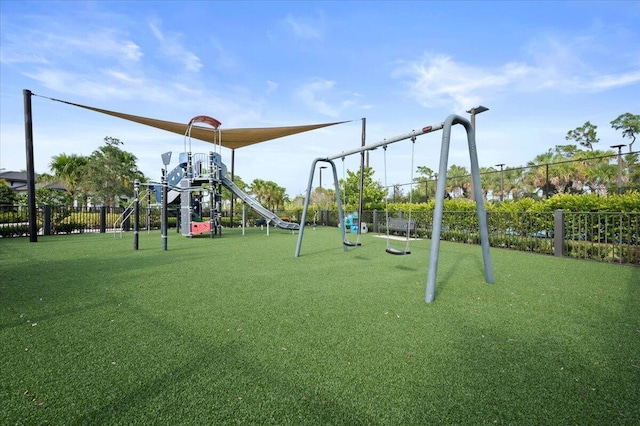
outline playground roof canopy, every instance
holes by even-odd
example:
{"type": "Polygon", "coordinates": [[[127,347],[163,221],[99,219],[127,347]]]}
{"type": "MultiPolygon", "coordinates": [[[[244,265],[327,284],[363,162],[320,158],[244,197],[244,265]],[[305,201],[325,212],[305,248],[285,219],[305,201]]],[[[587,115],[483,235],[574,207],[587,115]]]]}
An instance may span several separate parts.
{"type": "MultiPolygon", "coordinates": [[[[200,140],[211,143],[218,143],[213,132],[220,132],[221,145],[227,148],[235,149],[266,141],[296,134],[312,130],[347,122],[347,121],[336,122],[293,126],[254,128],[243,128],[221,129],[217,130],[198,126],[192,126],[191,131],[191,137],[200,140]]],[[[185,135],[188,128],[188,124],[167,121],[117,112],[84,105],[74,103],[57,99],[49,98],[49,99],[71,105],[131,121],[178,134],[185,135]]]]}

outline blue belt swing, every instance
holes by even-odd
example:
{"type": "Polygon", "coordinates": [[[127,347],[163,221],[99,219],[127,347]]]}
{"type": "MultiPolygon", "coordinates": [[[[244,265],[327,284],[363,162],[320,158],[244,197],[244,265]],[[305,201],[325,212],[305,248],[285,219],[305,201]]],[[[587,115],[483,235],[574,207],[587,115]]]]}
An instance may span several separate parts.
{"type": "MultiPolygon", "coordinates": [[[[344,234],[343,245],[349,247],[354,247],[361,246],[360,239],[360,220],[358,217],[358,228],[356,240],[355,242],[349,240],[346,235],[346,228],[344,234]]],[[[342,157],[342,171],[343,179],[342,177],[343,185],[343,199],[346,204],[346,185],[345,166],[344,161],[346,157],[342,157]]],[[[341,226],[346,227],[345,223],[342,223],[341,226]]]]}

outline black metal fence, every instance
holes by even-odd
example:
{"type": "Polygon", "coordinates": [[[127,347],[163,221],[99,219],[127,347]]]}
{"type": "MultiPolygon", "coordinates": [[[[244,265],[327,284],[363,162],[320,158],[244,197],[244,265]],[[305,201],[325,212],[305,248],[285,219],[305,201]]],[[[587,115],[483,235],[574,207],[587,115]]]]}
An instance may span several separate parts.
{"type": "MultiPolygon", "coordinates": [[[[487,212],[490,246],[495,247],[556,256],[595,260],[605,262],[640,266],[640,213],[584,212],[566,212],[558,210],[554,212],[487,212]]],[[[479,226],[475,211],[444,211],[441,235],[442,240],[472,244],[480,244],[479,226]]],[[[386,212],[375,211],[363,211],[362,222],[368,223],[371,232],[386,233],[386,212]]],[[[430,238],[432,233],[432,212],[426,211],[412,212],[411,218],[417,221],[419,237],[430,238]]],[[[320,211],[316,221],[319,225],[338,226],[337,211],[320,211]]],[[[390,213],[389,218],[409,218],[406,212],[390,213]]]]}
{"type": "MultiPolygon", "coordinates": [[[[640,213],[594,212],[566,212],[559,210],[553,212],[487,212],[487,219],[491,246],[495,247],[543,254],[601,261],[605,262],[640,266],[640,213]]],[[[120,230],[127,231],[133,228],[133,216],[128,208],[57,208],[42,206],[37,209],[37,224],[40,235],[68,234],[93,232],[102,233],[120,230]]],[[[441,240],[474,244],[480,244],[478,222],[475,211],[444,211],[443,218],[441,240]]],[[[0,206],[0,238],[28,236],[29,231],[28,209],[24,207],[0,206]]],[[[370,232],[386,233],[386,212],[374,210],[363,212],[361,221],[367,223],[370,232]]],[[[338,227],[338,215],[336,210],[321,210],[308,213],[307,224],[338,227]]],[[[139,216],[139,229],[160,229],[160,207],[143,207],[139,216]]],[[[432,231],[432,211],[412,212],[412,217],[417,223],[418,237],[430,238],[432,231]]],[[[231,219],[227,214],[222,217],[223,226],[239,226],[242,222],[238,215],[231,219]]],[[[301,211],[278,212],[282,217],[299,222],[301,218],[301,211]]],[[[390,218],[409,217],[404,211],[389,213],[390,218]]],[[[176,226],[177,211],[169,216],[170,226],[176,226]]],[[[255,225],[255,220],[250,220],[247,226],[255,225]]]]}

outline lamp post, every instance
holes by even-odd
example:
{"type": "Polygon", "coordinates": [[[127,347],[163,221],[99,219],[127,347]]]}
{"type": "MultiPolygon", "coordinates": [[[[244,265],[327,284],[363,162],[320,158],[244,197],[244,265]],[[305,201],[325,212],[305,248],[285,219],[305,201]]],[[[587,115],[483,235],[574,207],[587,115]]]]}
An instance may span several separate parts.
{"type": "Polygon", "coordinates": [[[319,174],[319,187],[322,188],[322,171],[328,167],[326,166],[322,166],[318,169],[320,169],[319,174]]]}
{"type": "Polygon", "coordinates": [[[622,147],[626,146],[626,144],[620,144],[618,145],[609,146],[615,149],[616,147],[618,150],[618,159],[617,157],[618,165],[617,190],[619,195],[622,193],[622,157],[621,153],[622,151],[622,147]]]}
{"type": "Polygon", "coordinates": [[[496,167],[500,167],[500,201],[503,201],[503,168],[505,164],[503,163],[499,163],[501,164],[497,164],[496,167]]]}
{"type": "MultiPolygon", "coordinates": [[[[166,153],[161,154],[163,165],[161,180],[161,231],[162,249],[166,251],[167,250],[168,216],[168,204],[167,200],[168,192],[167,171],[167,167],[170,163],[172,152],[166,152],[166,153]]],[[[178,227],[179,230],[179,224],[178,227]]]]}
{"type": "Polygon", "coordinates": [[[471,121],[470,119],[471,124],[475,131],[475,117],[476,115],[489,110],[490,109],[484,106],[480,105],[476,107],[474,107],[466,111],[468,113],[471,115],[471,121]]]}
{"type": "MultiPolygon", "coordinates": [[[[476,115],[489,110],[490,109],[484,106],[480,105],[467,110],[466,112],[470,114],[470,122],[474,132],[474,139],[476,131],[475,133],[476,128],[475,121],[475,117],[476,115]]],[[[476,192],[472,192],[473,195],[476,192]]],[[[476,201],[478,200],[473,200],[476,201]]]]}

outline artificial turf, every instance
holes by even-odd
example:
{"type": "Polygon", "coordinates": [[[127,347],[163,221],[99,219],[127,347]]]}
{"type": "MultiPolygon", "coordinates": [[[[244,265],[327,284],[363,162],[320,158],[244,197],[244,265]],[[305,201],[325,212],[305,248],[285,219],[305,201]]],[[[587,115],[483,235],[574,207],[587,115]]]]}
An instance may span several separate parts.
{"type": "MultiPolygon", "coordinates": [[[[430,241],[412,241],[410,256],[392,256],[385,253],[386,240],[365,233],[360,247],[344,252],[336,228],[306,228],[300,258],[293,257],[297,236],[286,231],[249,229],[244,237],[238,229],[224,230],[223,238],[185,238],[170,232],[167,251],[162,251],[160,233],[140,233],[140,250],[133,251],[133,235],[93,234],[41,237],[36,244],[24,239],[0,239],[0,424],[257,424],[290,425],[533,424],[640,424],[640,269],[630,267],[492,249],[495,284],[485,284],[480,246],[442,242],[435,303],[424,303],[430,241]]],[[[391,242],[400,249],[404,242],[391,242]]]]}

